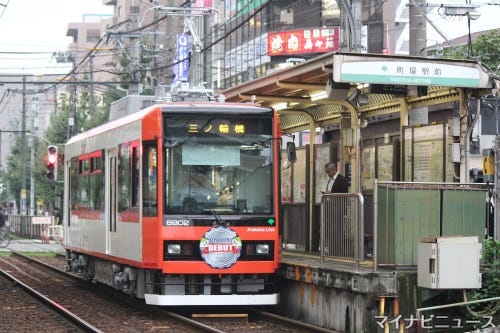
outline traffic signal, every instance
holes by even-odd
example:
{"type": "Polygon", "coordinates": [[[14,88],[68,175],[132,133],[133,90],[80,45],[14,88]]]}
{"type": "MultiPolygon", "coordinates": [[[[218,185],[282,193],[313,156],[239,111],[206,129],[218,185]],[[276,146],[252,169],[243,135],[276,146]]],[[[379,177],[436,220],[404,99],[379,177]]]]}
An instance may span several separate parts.
{"type": "Polygon", "coordinates": [[[53,145],[49,146],[48,146],[47,150],[46,161],[46,173],[48,180],[53,181],[57,180],[57,169],[58,155],[58,151],[57,146],[51,146],[53,145]]]}

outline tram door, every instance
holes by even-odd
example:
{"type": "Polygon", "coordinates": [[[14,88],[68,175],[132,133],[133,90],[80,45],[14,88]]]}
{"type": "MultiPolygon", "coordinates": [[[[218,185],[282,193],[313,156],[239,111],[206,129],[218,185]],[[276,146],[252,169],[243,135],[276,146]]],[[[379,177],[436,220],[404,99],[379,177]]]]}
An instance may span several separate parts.
{"type": "Polygon", "coordinates": [[[107,161],[106,165],[108,169],[106,172],[107,177],[106,182],[106,201],[108,202],[106,212],[106,219],[107,223],[106,232],[106,253],[110,255],[112,254],[112,246],[113,234],[116,233],[116,223],[117,201],[116,191],[117,185],[117,152],[116,147],[112,149],[108,150],[107,157],[107,161]]]}

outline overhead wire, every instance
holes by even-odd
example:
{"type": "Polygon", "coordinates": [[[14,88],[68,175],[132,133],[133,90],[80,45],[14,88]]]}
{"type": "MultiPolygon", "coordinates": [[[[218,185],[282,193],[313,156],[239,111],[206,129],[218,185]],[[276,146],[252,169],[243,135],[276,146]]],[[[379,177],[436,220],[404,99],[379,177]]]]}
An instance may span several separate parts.
{"type": "Polygon", "coordinates": [[[6,1],[8,2],[4,3],[0,3],[0,8],[4,8],[3,9],[0,14],[0,18],[1,18],[6,10],[7,7],[9,3],[9,0],[6,1]]]}
{"type": "MultiPolygon", "coordinates": [[[[199,53],[201,54],[206,52],[218,43],[222,41],[258,15],[270,3],[267,3],[255,9],[254,9],[252,13],[243,19],[233,27],[221,36],[202,48],[199,53]]],[[[64,79],[65,79],[72,75],[79,75],[83,73],[90,73],[87,69],[83,70],[82,67],[92,54],[93,57],[109,57],[109,54],[104,54],[99,51],[88,51],[79,63],[74,65],[74,67],[71,72],[66,74],[61,81],[64,85],[64,79]]],[[[157,20],[153,21],[147,25],[121,32],[117,32],[117,34],[124,34],[138,32],[147,30],[150,27],[168,18],[168,13],[157,20]]],[[[107,73],[115,75],[120,75],[127,74],[129,71],[114,71],[100,68],[96,68],[91,73],[107,73]]],[[[147,68],[152,71],[170,68],[183,61],[181,59],[165,65],[147,68]]],[[[108,29],[109,30],[118,28],[124,24],[129,22],[129,20],[125,20],[108,29]]],[[[204,41],[212,36],[215,32],[213,30],[203,36],[202,40],[204,41]]],[[[292,8],[303,2],[299,0],[292,3],[286,8],[292,8]]],[[[240,9],[236,16],[241,14],[247,9],[251,2],[247,2],[246,7],[240,9]]],[[[105,40],[102,36],[99,41],[95,44],[94,48],[98,48],[105,40]]],[[[113,52],[116,56],[120,51],[117,49],[113,49],[109,52],[113,52]]],[[[153,9],[153,5],[141,0],[143,3],[148,5],[153,9]]],[[[227,26],[230,22],[234,22],[233,20],[223,23],[227,26]]],[[[85,52],[83,51],[77,50],[71,52],[85,52]]],[[[320,8],[323,11],[329,8],[320,8]]],[[[312,8],[311,11],[316,10],[318,8],[312,8]]]]}
{"type": "MultiPolygon", "coordinates": [[[[248,22],[267,6],[264,5],[254,10],[254,12],[245,19],[223,35],[223,36],[200,50],[200,54],[205,52],[224,39],[248,22]]],[[[82,65],[86,62],[91,55],[95,57],[100,56],[100,52],[90,51],[89,50],[78,64],[75,64],[71,72],[56,74],[57,76],[63,75],[61,82],[62,84],[69,76],[82,74],[81,69],[82,65]]],[[[144,26],[129,30],[116,33],[119,34],[125,34],[143,31],[169,17],[169,15],[167,14],[144,26]]],[[[102,69],[97,69],[92,72],[95,73],[104,72],[116,75],[121,75],[129,73],[126,71],[119,72],[102,69]]],[[[180,60],[167,65],[149,68],[149,70],[158,70],[170,68],[181,62],[180,60]]],[[[119,27],[125,23],[129,23],[129,20],[125,20],[108,29],[109,30],[119,27]]],[[[240,11],[235,14],[240,14],[245,11],[250,4],[248,2],[245,7],[240,8],[240,11]]],[[[99,41],[95,44],[94,49],[104,42],[103,37],[101,37],[99,41]]],[[[50,52],[33,52],[33,54],[50,54],[50,52]]],[[[288,7],[294,6],[302,1],[296,1],[288,7]]],[[[207,38],[215,32],[209,32],[203,39],[207,38]]],[[[109,57],[109,54],[101,56],[109,57]]],[[[79,51],[73,50],[72,52],[81,52],[79,51]]],[[[49,68],[59,68],[58,66],[49,68]]],[[[47,89],[51,89],[53,87],[47,87],[47,89]]],[[[118,50],[113,50],[118,53],[118,50]]],[[[185,3],[189,5],[189,2],[185,3]]],[[[26,68],[25,66],[20,68],[26,68]]],[[[87,70],[85,73],[89,73],[87,70]]],[[[314,8],[313,10],[318,10],[314,8]]]]}

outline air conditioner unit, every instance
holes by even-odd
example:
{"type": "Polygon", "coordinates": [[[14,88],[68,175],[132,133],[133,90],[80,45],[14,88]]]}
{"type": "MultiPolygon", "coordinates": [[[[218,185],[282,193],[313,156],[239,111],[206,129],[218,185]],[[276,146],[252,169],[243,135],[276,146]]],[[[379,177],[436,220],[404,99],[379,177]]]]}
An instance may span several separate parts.
{"type": "Polygon", "coordinates": [[[481,288],[481,282],[480,263],[482,246],[477,237],[437,237],[435,238],[421,241],[418,245],[418,271],[417,282],[418,286],[431,289],[476,289],[481,288]]]}

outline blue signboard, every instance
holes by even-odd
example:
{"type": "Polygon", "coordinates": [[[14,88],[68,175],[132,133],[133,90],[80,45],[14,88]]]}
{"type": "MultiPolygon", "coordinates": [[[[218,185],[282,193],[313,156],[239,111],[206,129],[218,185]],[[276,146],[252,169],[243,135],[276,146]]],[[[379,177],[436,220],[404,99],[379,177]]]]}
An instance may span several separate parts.
{"type": "Polygon", "coordinates": [[[174,67],[174,71],[175,77],[173,81],[174,83],[179,82],[186,82],[188,79],[188,72],[189,64],[188,60],[189,50],[189,35],[185,34],[177,34],[177,46],[176,59],[174,67]]]}

